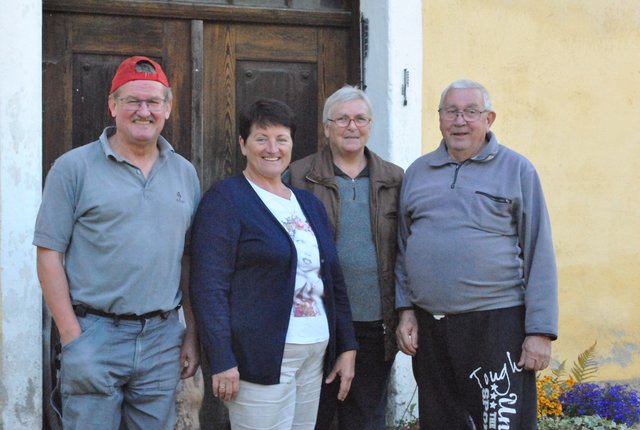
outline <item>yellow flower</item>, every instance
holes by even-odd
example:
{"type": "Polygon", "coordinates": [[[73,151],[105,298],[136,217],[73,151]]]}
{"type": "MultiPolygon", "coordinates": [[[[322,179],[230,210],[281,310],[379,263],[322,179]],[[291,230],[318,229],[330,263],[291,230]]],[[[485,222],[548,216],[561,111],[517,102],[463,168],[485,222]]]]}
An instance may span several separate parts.
{"type": "Polygon", "coordinates": [[[563,416],[562,406],[559,400],[561,394],[576,383],[570,380],[563,382],[556,381],[551,376],[547,375],[536,379],[536,384],[538,399],[538,418],[545,416],[563,416]]]}

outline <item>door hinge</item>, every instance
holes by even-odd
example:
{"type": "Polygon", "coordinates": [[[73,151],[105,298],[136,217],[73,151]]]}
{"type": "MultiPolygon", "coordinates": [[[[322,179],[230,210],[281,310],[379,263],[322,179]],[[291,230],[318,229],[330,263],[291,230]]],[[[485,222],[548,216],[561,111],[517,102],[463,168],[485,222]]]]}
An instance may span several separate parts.
{"type": "Polygon", "coordinates": [[[365,60],[368,56],[369,36],[369,19],[365,18],[363,14],[361,14],[360,25],[360,41],[361,45],[360,54],[361,78],[360,87],[363,91],[366,89],[365,76],[365,60]]]}

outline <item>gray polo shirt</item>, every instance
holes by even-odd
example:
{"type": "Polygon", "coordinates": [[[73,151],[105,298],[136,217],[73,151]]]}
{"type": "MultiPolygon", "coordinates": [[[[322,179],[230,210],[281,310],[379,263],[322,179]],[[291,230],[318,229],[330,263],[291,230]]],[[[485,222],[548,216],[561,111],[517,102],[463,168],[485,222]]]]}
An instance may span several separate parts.
{"type": "Polygon", "coordinates": [[[112,151],[106,139],[116,131],[113,127],[107,127],[98,140],[68,152],[56,160],[47,177],[41,206],[36,222],[33,244],[63,253],[72,302],[108,312],[120,314],[137,314],[175,308],[182,300],[179,287],[181,264],[186,235],[200,198],[199,182],[194,167],[174,150],[164,138],[159,137],[158,144],[160,155],[146,179],[140,170],[112,151]]]}

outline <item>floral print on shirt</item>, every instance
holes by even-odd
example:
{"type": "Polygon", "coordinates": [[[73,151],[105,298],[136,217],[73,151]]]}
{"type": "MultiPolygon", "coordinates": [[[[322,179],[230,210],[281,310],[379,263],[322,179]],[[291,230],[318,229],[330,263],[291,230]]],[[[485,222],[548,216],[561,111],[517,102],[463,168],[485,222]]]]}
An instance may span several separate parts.
{"type": "Polygon", "coordinates": [[[323,294],[323,285],[320,274],[319,252],[317,242],[313,231],[308,223],[296,215],[292,215],[285,219],[282,223],[295,244],[298,255],[295,292],[292,313],[293,317],[315,317],[321,315],[320,307],[318,306],[318,302],[323,294]]]}

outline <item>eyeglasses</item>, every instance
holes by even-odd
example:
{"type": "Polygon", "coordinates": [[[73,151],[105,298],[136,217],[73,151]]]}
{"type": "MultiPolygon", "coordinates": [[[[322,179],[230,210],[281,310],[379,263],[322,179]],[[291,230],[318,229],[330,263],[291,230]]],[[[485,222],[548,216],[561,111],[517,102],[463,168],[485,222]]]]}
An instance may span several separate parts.
{"type": "Polygon", "coordinates": [[[367,126],[371,122],[371,118],[361,117],[352,118],[345,116],[334,119],[327,119],[328,121],[333,122],[339,127],[343,128],[348,127],[352,120],[356,126],[360,128],[367,126]]]}
{"type": "Polygon", "coordinates": [[[463,110],[451,109],[438,109],[441,119],[448,121],[455,121],[460,114],[466,122],[473,122],[479,120],[482,114],[490,110],[480,110],[472,108],[468,108],[463,110]]]}
{"type": "Polygon", "coordinates": [[[129,97],[123,98],[118,98],[119,101],[123,103],[125,111],[132,112],[138,111],[140,109],[145,105],[149,111],[154,113],[162,111],[164,107],[165,100],[163,99],[156,98],[145,100],[140,100],[135,98],[129,97]]]}

